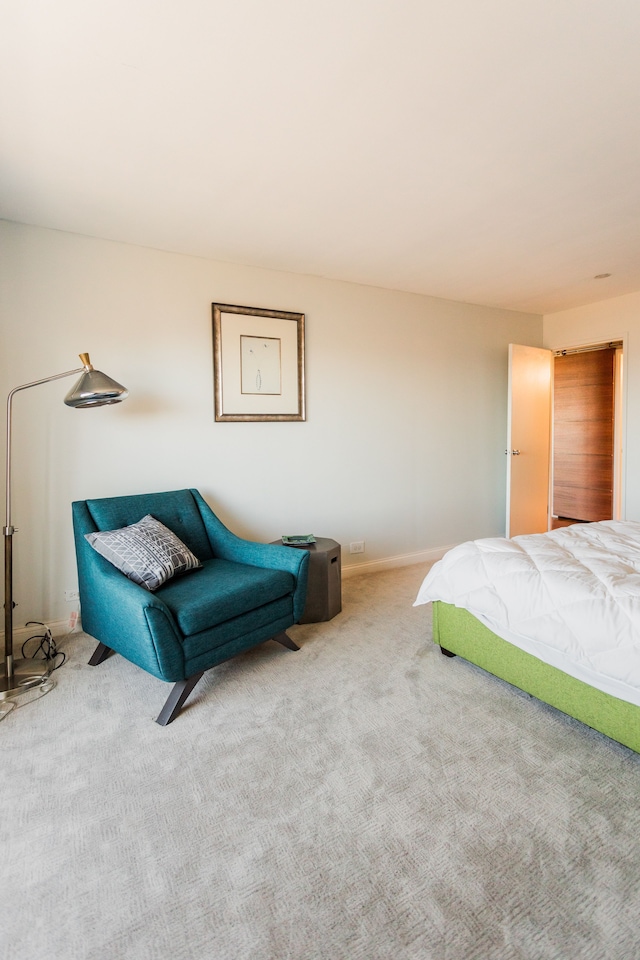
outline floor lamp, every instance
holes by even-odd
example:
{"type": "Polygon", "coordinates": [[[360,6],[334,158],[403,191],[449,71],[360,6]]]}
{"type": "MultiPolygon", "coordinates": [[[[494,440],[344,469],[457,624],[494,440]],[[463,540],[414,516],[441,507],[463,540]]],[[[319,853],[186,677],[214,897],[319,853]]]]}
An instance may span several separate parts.
{"type": "Polygon", "coordinates": [[[4,546],[5,600],[4,662],[0,667],[0,720],[11,710],[16,700],[22,696],[35,698],[48,692],[54,685],[49,675],[49,660],[21,659],[13,660],[13,645],[13,535],[16,531],[11,522],[11,467],[12,407],[13,397],[17,392],[80,373],[81,377],[64,399],[66,405],[80,409],[100,406],[120,402],[126,398],[128,391],[121,385],[93,367],[88,354],[84,353],[80,355],[82,367],[18,386],[9,393],[7,401],[6,442],[6,523],[3,530],[4,546]]]}

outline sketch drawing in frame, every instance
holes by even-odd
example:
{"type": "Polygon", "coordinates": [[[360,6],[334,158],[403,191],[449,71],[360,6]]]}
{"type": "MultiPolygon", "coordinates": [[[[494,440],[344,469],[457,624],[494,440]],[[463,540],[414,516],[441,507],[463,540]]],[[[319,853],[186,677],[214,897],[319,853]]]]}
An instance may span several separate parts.
{"type": "Polygon", "coordinates": [[[255,421],[302,421],[306,420],[304,369],[304,314],[217,303],[213,303],[213,342],[215,421],[220,422],[255,421]]]}

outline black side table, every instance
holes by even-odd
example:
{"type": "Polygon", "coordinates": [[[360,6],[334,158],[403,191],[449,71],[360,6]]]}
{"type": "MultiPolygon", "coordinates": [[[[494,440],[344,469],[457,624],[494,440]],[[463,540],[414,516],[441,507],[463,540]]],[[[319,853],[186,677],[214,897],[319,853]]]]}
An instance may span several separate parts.
{"type": "MultiPolygon", "coordinates": [[[[304,549],[309,552],[309,571],[306,604],[299,623],[310,623],[330,620],[341,611],[341,545],[334,540],[326,538],[317,538],[315,543],[287,547],[296,550],[304,549]]],[[[282,540],[277,540],[272,543],[282,545],[282,540]]]]}

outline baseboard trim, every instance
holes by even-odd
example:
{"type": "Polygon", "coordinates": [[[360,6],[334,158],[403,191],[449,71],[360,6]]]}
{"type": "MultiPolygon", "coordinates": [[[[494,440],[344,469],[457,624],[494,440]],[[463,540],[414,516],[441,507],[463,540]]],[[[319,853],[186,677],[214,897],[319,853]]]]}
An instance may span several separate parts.
{"type": "Polygon", "coordinates": [[[422,563],[431,562],[441,559],[455,544],[440,547],[408,554],[400,555],[378,560],[342,566],[342,575],[343,579],[370,573],[380,572],[385,570],[422,563]]]}
{"type": "MultiPolygon", "coordinates": [[[[73,629],[68,619],[63,620],[52,620],[44,622],[44,627],[34,623],[28,626],[13,626],[13,633],[14,656],[17,660],[21,655],[20,648],[25,641],[32,637],[43,633],[46,626],[50,629],[53,637],[58,638],[65,636],[73,632],[77,632],[81,629],[79,621],[73,629]]],[[[0,639],[4,648],[4,630],[0,634],[0,639]]]]}
{"type": "MultiPolygon", "coordinates": [[[[341,571],[343,579],[421,563],[433,562],[442,558],[455,544],[440,547],[408,554],[394,556],[374,561],[367,561],[355,564],[343,565],[341,571]]],[[[20,656],[19,649],[22,644],[32,636],[37,635],[40,629],[38,625],[24,626],[14,626],[13,634],[14,640],[14,657],[20,656]]],[[[74,632],[80,632],[82,628],[79,620],[73,629],[68,619],[46,621],[44,625],[49,627],[53,636],[58,638],[74,632]]],[[[0,630],[0,640],[4,645],[4,632],[0,630]]]]}

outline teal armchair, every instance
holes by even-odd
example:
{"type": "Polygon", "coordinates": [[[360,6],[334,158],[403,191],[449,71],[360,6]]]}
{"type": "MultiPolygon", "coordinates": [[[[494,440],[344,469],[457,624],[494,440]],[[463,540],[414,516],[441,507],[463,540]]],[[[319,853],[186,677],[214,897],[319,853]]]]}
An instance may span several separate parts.
{"type": "Polygon", "coordinates": [[[299,649],[285,631],[303,616],[308,574],[308,551],[244,540],[231,533],[219,520],[196,489],[73,502],[72,507],[83,631],[100,642],[89,662],[98,666],[113,650],[154,676],[174,685],[156,721],[163,726],[173,721],[205,670],[271,638],[292,650],[299,649]],[[153,593],[129,579],[91,546],[85,536],[98,531],[119,530],[150,514],[170,530],[201,560],[201,568],[169,580],[153,593]]]}

